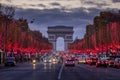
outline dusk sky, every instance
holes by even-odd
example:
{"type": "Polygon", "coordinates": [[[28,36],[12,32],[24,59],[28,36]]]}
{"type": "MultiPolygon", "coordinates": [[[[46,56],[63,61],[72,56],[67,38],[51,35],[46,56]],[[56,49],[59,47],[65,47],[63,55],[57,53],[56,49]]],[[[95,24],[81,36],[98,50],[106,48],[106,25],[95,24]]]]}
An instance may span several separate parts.
{"type": "Polygon", "coordinates": [[[3,5],[8,5],[15,7],[16,10],[14,18],[15,17],[17,19],[22,17],[28,20],[28,22],[34,19],[34,23],[30,24],[30,22],[29,25],[30,29],[35,30],[41,30],[39,31],[43,33],[43,35],[47,37],[47,27],[50,26],[62,25],[67,26],[73,26],[74,28],[74,40],[77,36],[79,38],[83,38],[84,37],[86,25],[91,24],[93,24],[93,20],[95,16],[100,15],[98,14],[102,11],[116,11],[120,10],[120,0],[0,0],[0,3],[3,5]]]}

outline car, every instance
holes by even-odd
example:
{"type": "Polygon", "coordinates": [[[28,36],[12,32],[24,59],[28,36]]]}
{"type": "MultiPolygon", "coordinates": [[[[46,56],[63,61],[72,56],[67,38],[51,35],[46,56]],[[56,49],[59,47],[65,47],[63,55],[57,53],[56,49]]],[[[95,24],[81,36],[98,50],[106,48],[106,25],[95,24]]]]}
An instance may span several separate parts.
{"type": "Polygon", "coordinates": [[[16,64],[15,58],[13,57],[7,57],[6,56],[4,65],[7,66],[15,66],[16,64]]]}
{"type": "Polygon", "coordinates": [[[77,59],[78,64],[85,63],[85,58],[80,57],[78,58],[77,59]]]}
{"type": "Polygon", "coordinates": [[[85,61],[86,65],[87,64],[90,62],[90,58],[86,58],[85,61]]]}
{"type": "Polygon", "coordinates": [[[114,64],[115,68],[120,68],[120,58],[115,58],[114,64]]]}
{"type": "Polygon", "coordinates": [[[78,59],[78,64],[83,63],[85,63],[85,60],[78,59]]]}
{"type": "Polygon", "coordinates": [[[57,58],[53,58],[51,59],[53,63],[57,63],[58,61],[58,59],[57,58]]]}
{"type": "Polygon", "coordinates": [[[45,63],[51,63],[52,61],[50,60],[52,59],[46,58],[42,61],[45,63]]]}
{"type": "Polygon", "coordinates": [[[32,63],[35,64],[37,63],[37,60],[36,59],[32,59],[32,63]]]}
{"type": "Polygon", "coordinates": [[[85,58],[81,56],[80,56],[76,58],[76,60],[78,64],[85,63],[85,58]]]}
{"type": "Polygon", "coordinates": [[[98,60],[98,58],[90,58],[89,62],[87,63],[90,65],[95,65],[98,60]]]}
{"type": "Polygon", "coordinates": [[[114,63],[115,61],[116,60],[112,59],[110,60],[109,61],[109,67],[114,67],[114,63]]]}
{"type": "Polygon", "coordinates": [[[101,59],[96,62],[96,67],[101,67],[99,66],[103,67],[101,66],[105,67],[108,67],[109,63],[110,62],[106,59],[101,59]]]}
{"type": "Polygon", "coordinates": [[[65,66],[75,66],[75,60],[71,59],[67,59],[65,62],[65,66]]]}

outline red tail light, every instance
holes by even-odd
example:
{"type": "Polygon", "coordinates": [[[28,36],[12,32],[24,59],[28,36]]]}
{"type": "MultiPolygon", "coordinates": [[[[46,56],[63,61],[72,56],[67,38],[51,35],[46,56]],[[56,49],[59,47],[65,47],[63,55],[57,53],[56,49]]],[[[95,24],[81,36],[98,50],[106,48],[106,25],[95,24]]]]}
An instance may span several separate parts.
{"type": "Polygon", "coordinates": [[[117,65],[117,62],[114,62],[115,65],[117,65]]]}
{"type": "Polygon", "coordinates": [[[99,60],[97,63],[100,64],[99,60]]]}
{"type": "Polygon", "coordinates": [[[108,64],[108,61],[104,62],[107,64],[108,64]]]}
{"type": "Polygon", "coordinates": [[[90,62],[90,60],[87,61],[90,62]]]}
{"type": "Polygon", "coordinates": [[[92,60],[88,60],[88,62],[92,62],[92,60]]]}
{"type": "Polygon", "coordinates": [[[68,61],[64,62],[67,63],[67,62],[68,61]]]}

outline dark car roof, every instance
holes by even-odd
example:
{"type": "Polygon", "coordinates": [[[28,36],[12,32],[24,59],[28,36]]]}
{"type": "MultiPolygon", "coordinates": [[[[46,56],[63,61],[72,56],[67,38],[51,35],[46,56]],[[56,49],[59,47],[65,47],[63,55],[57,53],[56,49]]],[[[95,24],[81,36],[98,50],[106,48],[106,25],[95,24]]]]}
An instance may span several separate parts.
{"type": "Polygon", "coordinates": [[[15,60],[15,58],[13,57],[7,57],[6,60],[15,60]]]}

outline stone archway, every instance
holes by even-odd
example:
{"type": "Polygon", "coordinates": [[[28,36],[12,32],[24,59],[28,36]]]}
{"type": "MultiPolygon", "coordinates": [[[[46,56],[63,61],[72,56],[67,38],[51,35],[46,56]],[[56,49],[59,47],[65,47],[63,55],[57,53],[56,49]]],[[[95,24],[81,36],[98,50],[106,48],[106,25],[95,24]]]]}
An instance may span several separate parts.
{"type": "Polygon", "coordinates": [[[65,42],[64,46],[65,44],[65,49],[63,50],[68,51],[68,48],[69,44],[73,42],[73,36],[74,30],[73,32],[73,27],[63,26],[55,26],[53,27],[48,27],[48,32],[47,30],[48,35],[48,39],[51,44],[52,42],[53,47],[53,51],[56,51],[56,39],[59,37],[63,37],[64,39],[64,44],[65,42]]]}
{"type": "Polygon", "coordinates": [[[64,44],[64,38],[62,37],[58,37],[56,40],[56,51],[66,51],[64,50],[65,48],[65,44],[64,46],[65,42],[64,44]]]}

